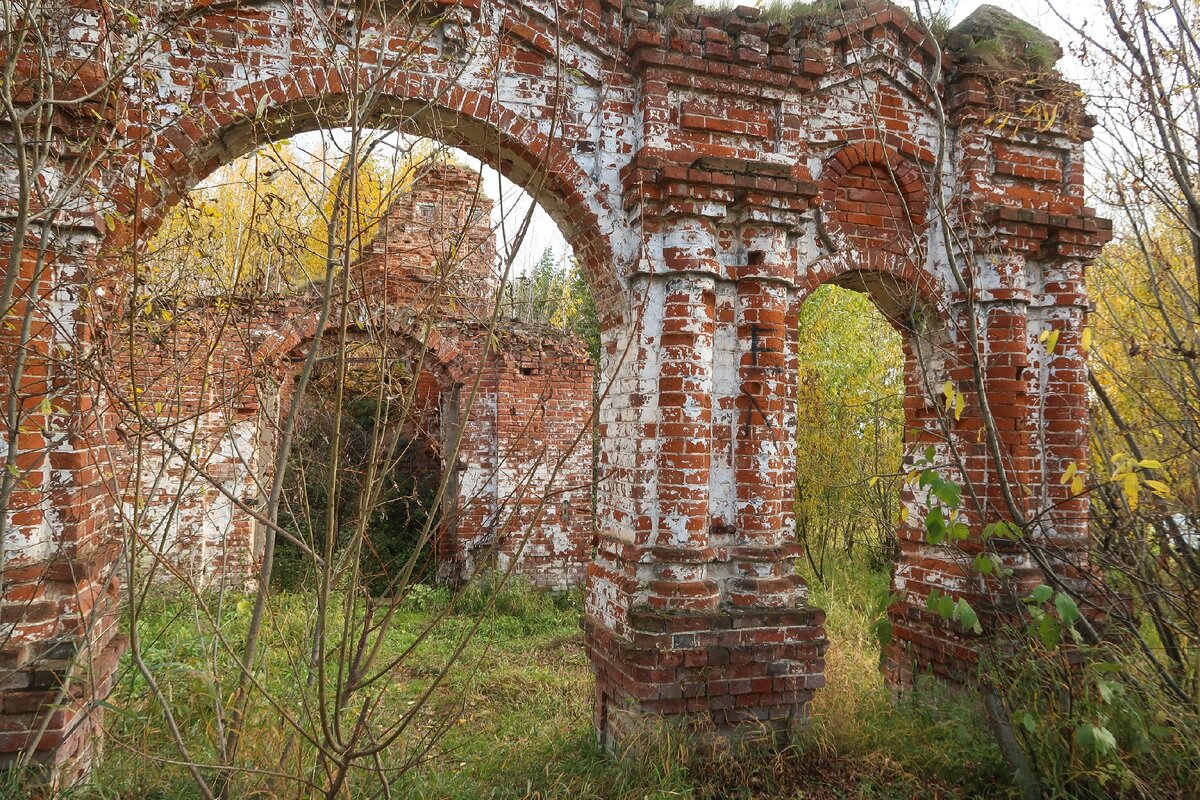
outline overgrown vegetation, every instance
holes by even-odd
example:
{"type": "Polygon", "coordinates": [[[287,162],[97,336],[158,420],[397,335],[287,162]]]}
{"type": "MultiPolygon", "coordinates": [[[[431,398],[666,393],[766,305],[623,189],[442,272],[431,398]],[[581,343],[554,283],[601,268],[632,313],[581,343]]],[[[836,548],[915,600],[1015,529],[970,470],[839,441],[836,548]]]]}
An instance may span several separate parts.
{"type": "MultiPolygon", "coordinates": [[[[814,703],[812,729],[782,752],[707,764],[667,728],[650,756],[616,760],[597,747],[591,725],[592,684],[579,626],[581,595],[540,593],[519,585],[495,591],[495,583],[479,582],[458,596],[426,585],[413,588],[383,641],[389,655],[416,644],[416,656],[390,676],[381,716],[400,714],[415,705],[465,638],[466,649],[426,708],[414,719],[412,736],[416,741],[449,717],[451,727],[419,766],[391,787],[392,796],[414,798],[724,798],[811,797],[907,798],[918,795],[1005,797],[1009,781],[969,699],[926,686],[895,704],[877,669],[879,647],[867,629],[888,583],[886,574],[844,559],[813,584],[813,601],[829,609],[829,684],[814,703]],[[434,632],[417,645],[416,638],[426,629],[434,632]],[[446,613],[436,628],[429,622],[446,613]]],[[[199,761],[210,759],[211,696],[231,690],[235,671],[223,655],[213,664],[212,653],[225,650],[191,597],[164,593],[146,608],[139,624],[147,657],[169,696],[199,761]]],[[[198,796],[184,767],[171,764],[173,751],[158,704],[147,696],[145,682],[125,663],[108,718],[109,750],[88,784],[69,795],[76,800],[184,799],[198,796]],[[165,759],[153,769],[143,768],[148,758],[165,759]]],[[[248,714],[251,722],[274,717],[268,698],[303,711],[287,639],[302,634],[312,617],[311,594],[282,592],[271,599],[261,673],[266,685],[248,714]]],[[[260,763],[286,767],[304,746],[276,725],[257,725],[251,743],[260,763]]],[[[222,617],[221,631],[234,645],[248,622],[248,600],[240,596],[212,598],[207,610],[222,617]]],[[[240,796],[270,796],[271,775],[257,774],[238,782],[240,796]]],[[[388,766],[414,753],[406,747],[381,754],[388,766]]],[[[374,788],[375,775],[358,774],[355,791],[374,788]]]]}
{"type": "Polygon", "coordinates": [[[877,570],[889,569],[895,555],[898,496],[904,433],[904,357],[899,336],[865,294],[833,286],[823,286],[805,301],[799,320],[799,358],[795,513],[798,539],[806,545],[806,558],[816,577],[823,577],[826,563],[862,557],[877,570]]]}
{"type": "MultiPolygon", "coordinates": [[[[282,514],[276,491],[261,521],[290,538],[256,594],[137,583],[131,566],[124,588],[124,624],[134,640],[112,695],[103,701],[107,755],[75,797],[105,799],[376,794],[385,797],[909,797],[916,796],[1189,797],[1200,772],[1200,347],[1200,96],[1199,10],[1193,0],[1158,5],[1108,0],[1104,35],[1076,28],[1109,128],[1094,189],[1118,220],[1118,239],[1091,272],[1092,326],[1071,346],[1091,351],[1091,463],[1046,464],[1045,482],[1091,498],[1092,547],[1083,563],[1065,563],[1054,549],[1055,507],[973,528],[963,519],[965,489],[927,454],[902,476],[901,376],[896,338],[863,297],[824,289],[810,300],[802,319],[796,516],[813,603],[829,610],[828,686],[816,696],[810,729],[778,754],[710,761],[667,726],[643,756],[612,760],[592,740],[590,677],[578,627],[580,597],[537,593],[497,575],[454,594],[432,587],[422,548],[436,528],[437,487],[410,479],[422,431],[389,422],[388,382],[411,387],[419,376],[373,374],[359,386],[347,373],[311,375],[316,394],[303,417],[282,514]],[[949,627],[997,637],[970,689],[954,692],[922,683],[896,701],[877,670],[895,544],[896,496],[903,479],[927,491],[918,547],[962,545],[963,579],[984,583],[1012,602],[1003,630],[951,592],[934,591],[925,607],[949,627]],[[359,469],[380,448],[400,455],[369,477],[359,469]]],[[[307,286],[331,294],[372,236],[381,210],[409,181],[408,166],[380,161],[379,141],[336,158],[309,159],[276,144],[240,164],[236,182],[202,186],[165,225],[133,272],[128,322],[171,322],[171,303],[179,297],[283,294],[307,286]]],[[[596,316],[579,270],[547,258],[511,294],[513,315],[577,331],[598,351],[596,316]]],[[[959,53],[987,64],[1049,70],[1059,53],[1038,31],[1003,15],[966,36],[959,53]]],[[[32,101],[5,83],[6,106],[35,109],[11,127],[13,152],[65,153],[53,130],[74,100],[32,101]]],[[[58,411],[43,387],[21,396],[22,355],[9,382],[8,453],[58,411]]],[[[18,229],[52,231],[52,218],[84,196],[41,197],[24,185],[18,229]]],[[[1077,261],[1040,254],[1020,273],[1033,290],[1072,281],[1077,261]]],[[[17,349],[37,354],[30,366],[50,374],[31,314],[11,270],[5,300],[26,317],[17,349]]],[[[1043,134],[1070,148],[1078,137],[1055,107],[1019,135],[1024,147],[1043,134]]],[[[772,2],[762,19],[775,22],[836,13],[841,3],[772,2]]],[[[45,157],[19,176],[21,184],[58,186],[59,164],[45,157]]],[[[921,26],[940,44],[945,22],[925,4],[916,4],[921,26]]],[[[347,105],[356,137],[376,115],[356,101],[347,105]]],[[[3,521],[21,472],[13,462],[5,479],[3,521]]],[[[926,108],[938,142],[954,141],[950,126],[926,108]]],[[[1061,345],[1050,325],[1037,340],[1047,358],[1061,345]]],[[[109,148],[102,138],[71,149],[77,158],[109,148]]],[[[944,410],[953,413],[963,393],[948,381],[944,410]]],[[[662,11],[667,18],[692,10],[691,2],[671,2],[662,11]]],[[[62,429],[86,430],[78,412],[66,412],[62,429]]],[[[1016,485],[1009,494],[1036,501],[1037,487],[1016,485]]],[[[57,9],[46,8],[26,28],[39,31],[57,9]]],[[[25,259],[23,233],[10,253],[14,265],[25,259]]],[[[28,786],[9,786],[7,796],[28,797],[28,786]]],[[[348,41],[340,21],[330,40],[348,41]]]]}
{"type": "MultiPolygon", "coordinates": [[[[381,408],[382,401],[361,384],[351,383],[340,421],[343,466],[335,495],[328,481],[335,417],[326,380],[319,380],[307,396],[291,459],[281,523],[313,552],[325,552],[328,544],[335,553],[342,554],[359,525],[359,516],[366,514],[364,548],[360,566],[368,589],[376,594],[394,589],[393,580],[412,559],[416,578],[430,581],[436,577],[433,552],[420,546],[422,532],[437,525],[438,510],[435,506],[440,453],[431,439],[432,431],[416,429],[407,416],[381,408]],[[376,435],[388,441],[397,437],[395,457],[387,460],[374,488],[368,482],[367,465],[376,435]],[[327,541],[332,530],[334,542],[327,541]]],[[[273,578],[278,589],[299,590],[311,585],[318,571],[297,547],[285,542],[280,546],[273,578]]]]}

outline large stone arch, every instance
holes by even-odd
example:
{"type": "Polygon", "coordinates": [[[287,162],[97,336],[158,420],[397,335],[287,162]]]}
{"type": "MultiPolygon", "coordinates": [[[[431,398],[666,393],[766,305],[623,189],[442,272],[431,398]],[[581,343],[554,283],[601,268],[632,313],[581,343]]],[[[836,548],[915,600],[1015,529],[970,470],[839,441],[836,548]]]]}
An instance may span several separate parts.
{"type": "Polygon", "coordinates": [[[618,300],[622,254],[613,248],[620,220],[597,187],[555,135],[539,132],[534,125],[480,93],[443,80],[417,74],[391,73],[381,79],[365,74],[356,76],[336,67],[307,67],[282,76],[274,76],[211,99],[199,119],[183,117],[152,137],[146,146],[157,155],[149,170],[143,160],[118,158],[111,168],[117,184],[110,189],[113,203],[109,218],[118,222],[109,235],[109,248],[128,242],[139,248],[162,221],[164,214],[200,181],[221,166],[272,141],[345,122],[346,105],[355,85],[369,85],[378,96],[369,119],[409,134],[423,136],[457,148],[490,165],[527,191],[557,223],[583,267],[598,304],[604,326],[618,324],[626,312],[618,300]]]}
{"type": "MultiPolygon", "coordinates": [[[[997,469],[1038,488],[1020,502],[1058,510],[1039,532],[1072,556],[1087,554],[1087,501],[1043,477],[1086,462],[1086,385],[1081,340],[1087,306],[1082,275],[1110,230],[1083,202],[1083,147],[1093,127],[1072,87],[1053,74],[1018,80],[1033,69],[1017,51],[1002,71],[930,38],[905,12],[883,0],[854,0],[785,22],[763,22],[756,9],[670,11],[641,0],[461,2],[414,19],[346,16],[349,6],[294,2],[151,5],[133,27],[81,0],[64,8],[62,73],[38,74],[39,53],[21,62],[34,80],[19,102],[35,103],[55,89],[54,157],[34,179],[70,193],[44,239],[12,242],[37,326],[30,371],[13,372],[12,333],[6,333],[8,384],[24,393],[24,431],[10,460],[23,481],[8,507],[3,589],[5,758],[26,747],[66,778],[87,767],[98,707],[122,647],[114,620],[122,531],[109,522],[116,492],[97,459],[107,434],[97,414],[103,386],[87,357],[105,320],[93,289],[103,245],[138,240],[198,178],[265,137],[328,123],[372,93],[385,100],[366,121],[435,134],[503,168],[548,207],[584,259],[605,315],[597,544],[586,605],[587,647],[596,671],[596,726],[603,741],[617,746],[648,719],[694,715],[719,732],[732,733],[749,721],[777,732],[804,722],[808,700],[822,683],[824,626],[795,573],[789,497],[794,463],[788,417],[795,400],[795,364],[788,351],[799,296],[827,279],[923,293],[943,312],[962,354],[949,377],[968,398],[961,432],[970,431],[976,373],[1004,433],[999,464],[976,441],[964,444],[963,474],[985,490],[980,522],[1003,516],[997,469]],[[902,253],[869,230],[847,246],[846,219],[829,221],[849,179],[863,192],[894,184],[914,246],[902,253]],[[57,690],[77,654],[93,682],[67,702],[57,690]],[[353,51],[334,35],[349,25],[373,46],[353,51]],[[914,216],[919,194],[944,198],[945,217],[928,203],[914,216]],[[1060,333],[1052,354],[1037,339],[1050,326],[1060,333]],[[965,286],[952,276],[952,262],[964,266],[965,286]],[[1029,109],[1057,107],[1049,122],[1029,109]]],[[[921,671],[964,678],[977,640],[928,614],[916,600],[893,609],[906,650],[893,652],[887,674],[902,683],[921,671]]],[[[967,586],[941,552],[914,538],[908,581],[951,588],[956,595],[1003,599],[987,581],[967,586]]],[[[1007,552],[1019,580],[1037,573],[1007,552]]],[[[0,206],[15,219],[15,198],[5,195],[0,206]]]]}

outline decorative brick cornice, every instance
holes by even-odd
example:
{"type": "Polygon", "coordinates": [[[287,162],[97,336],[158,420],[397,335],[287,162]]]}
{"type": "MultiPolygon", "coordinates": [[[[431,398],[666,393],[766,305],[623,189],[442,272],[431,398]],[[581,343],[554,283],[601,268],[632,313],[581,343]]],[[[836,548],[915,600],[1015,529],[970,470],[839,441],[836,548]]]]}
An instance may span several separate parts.
{"type": "Polygon", "coordinates": [[[1074,258],[1092,260],[1096,258],[1105,244],[1112,239],[1112,225],[1110,220],[1098,217],[1089,209],[1076,217],[1017,207],[994,206],[985,210],[981,216],[982,223],[990,228],[1007,250],[1025,254],[1030,257],[1059,259],[1074,258]]]}

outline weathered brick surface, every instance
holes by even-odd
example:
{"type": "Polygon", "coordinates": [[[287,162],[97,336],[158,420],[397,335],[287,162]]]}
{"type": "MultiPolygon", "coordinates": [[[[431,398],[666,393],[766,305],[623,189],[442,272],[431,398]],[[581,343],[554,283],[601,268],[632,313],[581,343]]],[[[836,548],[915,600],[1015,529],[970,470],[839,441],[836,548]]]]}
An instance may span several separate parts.
{"type": "MultiPolygon", "coordinates": [[[[439,25],[367,17],[364,53],[351,53],[324,26],[353,26],[347,9],[305,3],[173,4],[170,16],[148,8],[138,30],[161,34],[125,83],[63,111],[63,159],[46,170],[71,170],[70,145],[89,132],[113,138],[116,147],[70,214],[51,257],[52,280],[37,284],[31,248],[25,261],[36,310],[38,354],[27,374],[31,428],[50,432],[18,444],[12,460],[25,477],[6,551],[12,569],[45,570],[51,601],[6,599],[13,663],[28,664],[23,649],[70,633],[55,605],[85,594],[110,562],[112,532],[94,446],[105,434],[91,409],[95,388],[67,363],[46,357],[60,343],[77,353],[96,328],[78,288],[98,269],[97,246],[140,240],[197,180],[263,139],[343,119],[344,99],[368,86],[379,99],[374,118],[459,145],[524,184],[558,222],[585,268],[603,318],[597,542],[587,585],[588,646],[597,672],[597,723],[607,742],[622,739],[644,714],[697,713],[719,727],[748,715],[780,727],[803,718],[803,704],[819,680],[822,625],[793,574],[791,505],[796,360],[792,331],[802,298],[823,282],[837,282],[868,291],[907,337],[905,410],[914,454],[933,444],[938,461],[977,490],[964,518],[974,527],[1010,515],[996,477],[1001,466],[1024,488],[1013,502],[1048,512],[1037,535],[1062,548],[1061,558],[1085,563],[1087,503],[1054,480],[1070,461],[1086,467],[1087,412],[1081,336],[1087,312],[1082,272],[1109,234],[1083,202],[1083,149],[1092,127],[1070,87],[1056,78],[987,66],[926,39],[906,13],[884,1],[856,2],[784,23],[761,23],[755,10],[673,12],[669,20],[641,0],[430,4],[446,12],[439,25]],[[976,367],[1002,436],[1002,464],[995,463],[981,437],[976,367]],[[967,398],[961,419],[946,418],[938,390],[947,381],[967,398]],[[41,420],[35,410],[49,386],[57,394],[55,420],[41,420]],[[96,199],[113,202],[115,230],[107,231],[96,199]],[[1060,334],[1051,354],[1038,339],[1051,327],[1060,334]]],[[[989,621],[1003,615],[1005,595],[964,568],[977,540],[956,548],[928,546],[917,528],[924,499],[909,489],[902,500],[911,511],[893,584],[907,595],[891,612],[897,635],[886,656],[888,677],[904,682],[921,670],[961,678],[977,655],[978,642],[925,613],[923,600],[934,587],[971,600],[989,621]]],[[[93,86],[135,32],[119,26],[90,58],[108,22],[82,3],[62,55],[98,66],[77,79],[93,86]]],[[[1005,556],[1023,580],[1037,575],[1016,551],[1005,556]]]]}

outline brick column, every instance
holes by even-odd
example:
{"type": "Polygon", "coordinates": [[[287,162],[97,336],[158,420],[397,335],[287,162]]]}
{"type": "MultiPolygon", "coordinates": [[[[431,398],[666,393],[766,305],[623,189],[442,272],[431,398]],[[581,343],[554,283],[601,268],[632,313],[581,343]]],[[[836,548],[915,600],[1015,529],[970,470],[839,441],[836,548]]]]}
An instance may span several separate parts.
{"type": "Polygon", "coordinates": [[[15,468],[16,485],[7,505],[0,597],[0,727],[0,769],[25,760],[44,769],[43,777],[52,784],[66,785],[89,768],[97,740],[94,701],[109,691],[123,640],[118,636],[115,615],[119,589],[113,567],[120,550],[111,530],[111,493],[104,485],[96,454],[94,387],[78,370],[76,359],[83,359],[90,327],[78,298],[95,253],[96,233],[77,227],[50,231],[48,252],[39,259],[42,242],[31,240],[24,245],[0,238],[3,253],[18,247],[21,275],[16,302],[5,319],[3,393],[6,404],[12,389],[21,403],[15,439],[7,428],[2,435],[16,446],[7,463],[15,468]],[[29,337],[23,344],[18,336],[27,313],[32,323],[29,337]]]}
{"type": "Polygon", "coordinates": [[[777,277],[744,278],[739,284],[714,274],[720,267],[700,236],[693,236],[692,259],[683,258],[679,248],[662,248],[676,273],[646,277],[645,306],[631,339],[635,344],[602,409],[601,541],[588,586],[587,641],[597,680],[596,724],[602,742],[618,749],[661,719],[686,717],[701,736],[779,735],[804,722],[811,693],[823,683],[823,613],[804,606],[802,584],[793,573],[792,506],[794,474],[795,308],[788,282],[777,277]],[[612,491],[605,491],[605,465],[611,465],[612,491]]]}
{"type": "MultiPolygon", "coordinates": [[[[112,493],[98,462],[97,387],[83,368],[96,362],[84,289],[94,267],[101,235],[96,187],[84,185],[68,197],[63,189],[76,183],[72,171],[106,145],[112,110],[102,92],[106,80],[104,19],[90,4],[59,9],[46,30],[66,33],[50,40],[49,52],[9,54],[17,65],[14,94],[19,104],[41,103],[44,93],[56,101],[52,115],[44,108],[24,118],[26,142],[34,142],[24,166],[0,153],[0,172],[13,190],[0,196],[0,254],[16,267],[14,291],[0,327],[1,466],[16,480],[6,506],[0,578],[0,769],[28,763],[52,786],[71,784],[93,762],[98,741],[95,702],[110,690],[122,644],[116,626],[117,581],[113,571],[120,545],[112,537],[112,493]],[[54,196],[49,209],[36,191],[23,209],[12,185],[22,167],[28,180],[54,196]],[[55,69],[38,72],[48,55],[55,69]],[[25,215],[37,212],[45,215],[31,221],[25,215]]],[[[7,141],[17,140],[9,119],[0,124],[7,141]]]]}
{"type": "MultiPolygon", "coordinates": [[[[926,599],[935,591],[966,600],[978,614],[983,629],[991,633],[1008,622],[1012,593],[995,578],[980,576],[971,562],[986,547],[979,533],[987,523],[1012,519],[1002,490],[1001,469],[1020,508],[1027,509],[1026,487],[1033,473],[1032,436],[1037,424],[1032,372],[1027,357],[1028,292],[1024,288],[1023,259],[997,256],[979,270],[994,281],[992,288],[975,290],[973,305],[957,292],[944,320],[906,343],[906,429],[920,432],[910,446],[904,469],[923,468],[926,448],[932,447],[938,472],[963,487],[956,519],[967,524],[973,535],[965,541],[929,544],[923,523],[932,507],[945,505],[916,485],[905,484],[901,496],[908,515],[900,530],[900,550],[891,588],[905,598],[890,609],[894,637],[885,654],[884,671],[891,683],[910,686],[918,675],[930,674],[952,682],[969,682],[981,647],[989,641],[928,610],[926,599]],[[996,464],[985,433],[975,375],[976,354],[980,364],[989,407],[998,432],[1002,464],[996,464]],[[947,384],[964,399],[961,417],[946,405],[942,387],[947,384]],[[968,314],[974,314],[981,341],[975,342],[949,333],[969,330],[968,314]],[[919,347],[924,354],[921,364],[913,360],[919,347]]],[[[990,544],[1021,579],[1027,567],[1016,545],[997,540],[990,544]]]]}
{"type": "Polygon", "coordinates": [[[1066,253],[1041,264],[1041,285],[1036,287],[1034,315],[1038,329],[1054,333],[1054,350],[1048,351],[1045,343],[1039,342],[1040,331],[1030,330],[1029,344],[1030,359],[1040,367],[1035,377],[1041,402],[1034,435],[1040,458],[1037,466],[1038,505],[1051,510],[1038,533],[1061,572],[1069,580],[1077,580],[1075,591],[1082,596],[1092,593],[1085,574],[1089,569],[1089,494],[1073,495],[1070,483],[1060,479],[1072,463],[1081,477],[1089,478],[1089,433],[1088,370],[1083,340],[1088,310],[1084,279],[1084,258],[1093,259],[1108,236],[1106,231],[1093,232],[1077,244],[1068,243],[1066,232],[1060,232],[1058,248],[1066,253]]]}
{"type": "Polygon", "coordinates": [[[742,280],[737,285],[736,353],[739,384],[735,438],[736,531],[728,554],[734,570],[726,585],[728,599],[735,607],[784,608],[797,605],[803,584],[795,573],[794,560],[800,551],[795,542],[793,502],[795,488],[796,318],[795,303],[785,282],[753,276],[742,280]]]}
{"type": "Polygon", "coordinates": [[[709,545],[709,487],[710,483],[715,297],[713,276],[689,274],[665,279],[658,366],[657,458],[655,462],[658,508],[651,541],[652,575],[648,588],[648,605],[655,609],[688,610],[715,609],[719,587],[706,573],[714,552],[709,545]]]}

